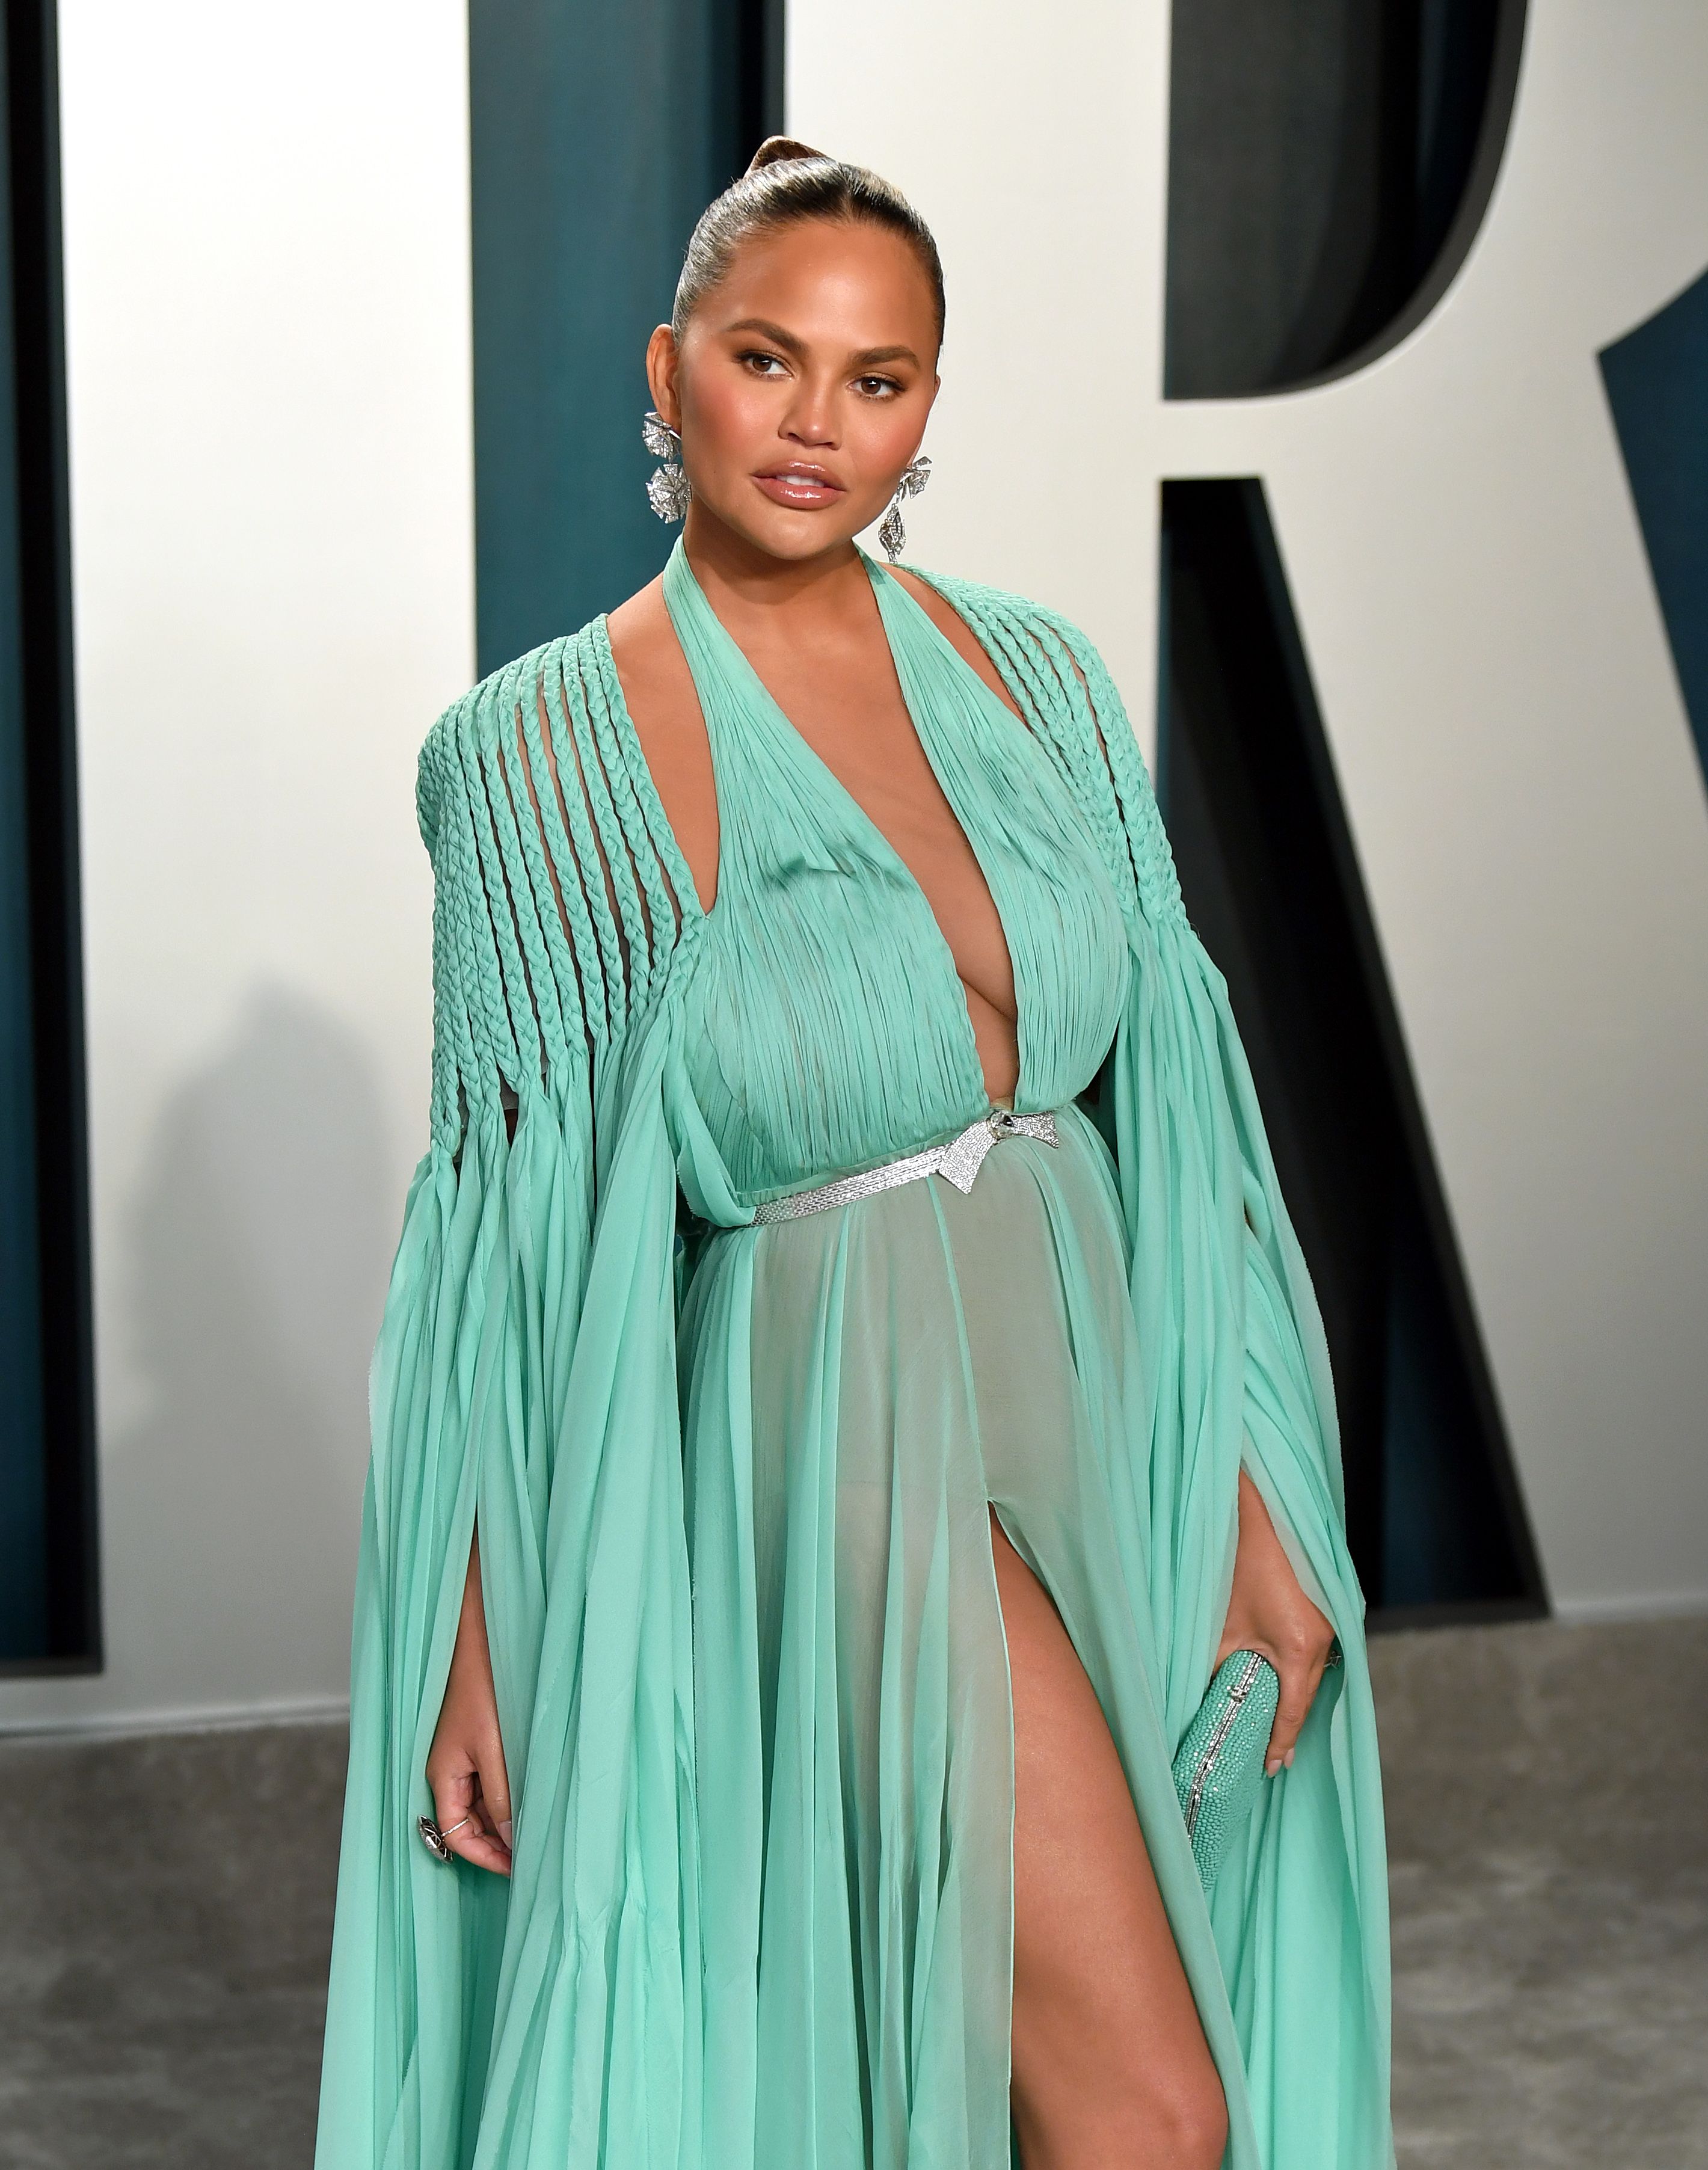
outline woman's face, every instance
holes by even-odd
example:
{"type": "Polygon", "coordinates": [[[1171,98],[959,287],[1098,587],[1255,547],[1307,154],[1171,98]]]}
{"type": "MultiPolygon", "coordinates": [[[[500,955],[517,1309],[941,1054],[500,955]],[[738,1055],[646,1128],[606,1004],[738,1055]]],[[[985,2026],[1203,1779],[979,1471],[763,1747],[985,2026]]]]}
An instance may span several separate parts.
{"type": "Polygon", "coordinates": [[[695,500],[689,520],[710,515],[761,552],[801,562],[847,541],[880,516],[920,442],[937,387],[935,316],[931,284],[912,249],[898,234],[867,224],[808,219],[754,238],[741,246],[725,278],[703,297],[678,345],[666,325],[654,332],[647,360],[657,411],[681,431],[683,462],[695,500]]]}

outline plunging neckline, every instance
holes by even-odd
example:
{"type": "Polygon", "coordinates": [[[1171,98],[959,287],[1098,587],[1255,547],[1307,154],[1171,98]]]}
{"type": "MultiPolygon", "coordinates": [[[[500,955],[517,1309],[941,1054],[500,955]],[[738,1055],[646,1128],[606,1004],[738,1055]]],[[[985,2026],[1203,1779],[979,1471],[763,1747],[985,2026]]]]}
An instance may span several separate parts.
{"type": "MultiPolygon", "coordinates": [[[[910,693],[885,606],[883,582],[914,611],[973,687],[1009,722],[1019,723],[904,585],[856,543],[878,607],[880,625],[905,708],[920,749],[985,883],[1008,960],[1015,995],[1016,1079],[1006,1101],[994,1097],[985,1079],[969,993],[942,925],[916,874],[878,824],[783,709],[734,636],[716,613],[697,580],[679,537],[670,562],[679,563],[722,651],[752,691],[822,793],[859,827],[922,914],[958,995],[965,1048],[987,1113],[1001,1108],[1023,1113],[1029,1072],[1026,998],[1021,961],[1010,934],[994,877],[934,754],[910,693]]],[[[729,826],[713,726],[701,698],[718,827],[716,888],[711,906],[702,906],[679,841],[671,834],[702,927],[710,928],[727,894],[729,826]]],[[[634,728],[618,681],[625,723],[634,728]]],[[[694,665],[684,650],[691,678],[694,665]]]]}

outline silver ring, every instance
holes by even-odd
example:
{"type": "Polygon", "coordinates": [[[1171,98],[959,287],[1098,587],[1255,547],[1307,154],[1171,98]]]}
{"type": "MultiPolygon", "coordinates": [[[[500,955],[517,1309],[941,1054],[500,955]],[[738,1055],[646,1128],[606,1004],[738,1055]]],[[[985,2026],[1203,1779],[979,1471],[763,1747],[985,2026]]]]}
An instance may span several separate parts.
{"type": "Polygon", "coordinates": [[[424,1815],[418,1818],[418,1831],[424,1842],[441,1862],[450,1863],[456,1857],[446,1841],[449,1836],[475,1819],[472,1812],[446,1831],[442,1831],[434,1818],[424,1815]]]}

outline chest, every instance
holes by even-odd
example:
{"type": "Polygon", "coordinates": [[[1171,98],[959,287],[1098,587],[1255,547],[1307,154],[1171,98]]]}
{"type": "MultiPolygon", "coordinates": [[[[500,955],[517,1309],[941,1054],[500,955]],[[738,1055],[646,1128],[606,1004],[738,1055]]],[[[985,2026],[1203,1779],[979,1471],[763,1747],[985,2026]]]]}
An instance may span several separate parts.
{"type": "Polygon", "coordinates": [[[999,904],[972,836],[926,751],[885,652],[881,666],[802,675],[779,670],[771,689],[811,759],[822,768],[841,794],[900,862],[929,911],[963,983],[997,1013],[1012,1018],[1015,1005],[1013,965],[999,904]]]}
{"type": "MultiPolygon", "coordinates": [[[[645,751],[664,808],[683,851],[702,911],[713,911],[726,860],[725,832],[776,820],[778,785],[804,787],[789,826],[807,820],[852,821],[898,858],[931,915],[968,990],[999,1014],[1012,1019],[1015,1006],[1012,962],[998,901],[978,852],[921,737],[887,645],[880,642],[806,655],[797,647],[755,652],[752,663],[786,727],[777,735],[787,778],[755,767],[740,731],[714,760],[713,735],[689,671],[649,687],[645,751]]],[[[1002,724],[1018,733],[1026,728],[1017,717],[992,703],[1002,724]]]]}
{"type": "Polygon", "coordinates": [[[889,672],[820,655],[794,672],[735,644],[716,620],[686,567],[673,559],[665,587],[707,726],[718,826],[713,898],[683,988],[681,1064],[688,1090],[741,1188],[862,1164],[964,1125],[1003,1091],[1017,1109],[1052,1106],[1084,1088],[1108,1047],[1125,988],[1125,928],[1090,827],[1054,749],[984,681],[906,595],[877,576],[889,672]]]}
{"type": "MultiPolygon", "coordinates": [[[[732,998],[723,1017],[749,1026],[761,1011],[793,1019],[802,1004],[892,1050],[917,1034],[932,1051],[926,1062],[953,1085],[1000,1093],[1028,1086],[1027,1047],[1076,1047],[1088,1023],[1094,1038],[1125,959],[1118,910],[1074,795],[1027,726],[958,666],[913,683],[892,730],[841,742],[820,735],[831,704],[804,704],[792,719],[773,697],[737,711],[710,710],[721,832],[710,949],[720,960],[709,975],[732,998]]],[[[788,1037],[798,1050],[814,1036],[791,1025],[788,1037]]]]}

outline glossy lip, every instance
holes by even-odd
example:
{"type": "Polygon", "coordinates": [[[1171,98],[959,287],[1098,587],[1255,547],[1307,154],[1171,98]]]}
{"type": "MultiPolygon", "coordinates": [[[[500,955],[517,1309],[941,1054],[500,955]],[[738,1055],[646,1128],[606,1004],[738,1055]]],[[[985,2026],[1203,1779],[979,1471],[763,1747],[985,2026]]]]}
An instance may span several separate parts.
{"type": "Polygon", "coordinates": [[[754,476],[756,485],[773,501],[793,509],[815,509],[831,504],[846,493],[823,467],[813,462],[791,462],[754,476]]]}

